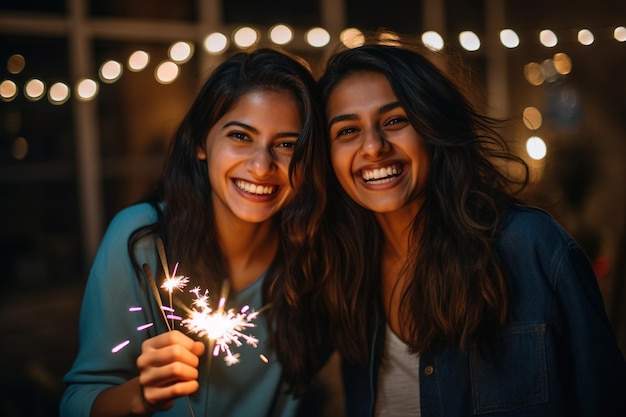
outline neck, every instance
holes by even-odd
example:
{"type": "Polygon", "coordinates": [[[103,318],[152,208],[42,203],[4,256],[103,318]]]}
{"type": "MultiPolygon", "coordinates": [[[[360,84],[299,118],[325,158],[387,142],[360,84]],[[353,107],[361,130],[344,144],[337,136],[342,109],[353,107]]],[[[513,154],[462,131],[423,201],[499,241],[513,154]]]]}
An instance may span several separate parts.
{"type": "Polygon", "coordinates": [[[401,216],[397,216],[395,213],[383,214],[376,214],[377,221],[384,235],[384,241],[383,246],[385,255],[391,256],[396,258],[406,256],[408,248],[408,245],[413,217],[401,216]]]}
{"type": "Polygon", "coordinates": [[[225,263],[228,269],[232,290],[239,290],[251,284],[270,266],[275,257],[279,245],[278,231],[274,224],[269,220],[263,223],[231,222],[217,224],[220,248],[225,258],[225,263]]]}

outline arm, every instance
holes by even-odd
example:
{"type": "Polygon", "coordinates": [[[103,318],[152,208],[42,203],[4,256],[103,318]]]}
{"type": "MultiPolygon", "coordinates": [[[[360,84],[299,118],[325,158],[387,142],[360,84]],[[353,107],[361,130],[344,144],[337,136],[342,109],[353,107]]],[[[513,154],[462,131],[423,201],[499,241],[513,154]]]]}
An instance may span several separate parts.
{"type": "Polygon", "coordinates": [[[581,416],[615,416],[626,415],[626,362],[619,348],[611,325],[606,313],[603,301],[591,265],[580,247],[570,240],[566,251],[556,265],[558,308],[557,314],[563,327],[564,344],[570,353],[574,384],[574,397],[578,402],[578,407],[581,416]]]}
{"type": "MultiPolygon", "coordinates": [[[[154,337],[166,331],[155,302],[144,280],[136,276],[127,251],[128,236],[138,227],[156,221],[154,210],[145,204],[122,211],[111,223],[104,237],[92,266],[85,290],[80,316],[78,354],[70,370],[64,378],[67,388],[61,400],[60,415],[64,417],[88,417],[92,412],[101,410],[100,405],[104,404],[108,407],[126,406],[127,410],[110,410],[108,415],[124,415],[132,412],[144,412],[139,382],[140,371],[136,360],[143,354],[143,341],[154,339],[163,344],[161,337],[154,337]],[[129,341],[128,346],[116,353],[112,353],[112,348],[125,340],[129,341]],[[152,327],[139,332],[138,327],[148,323],[155,323],[152,327]],[[130,312],[129,307],[142,307],[140,312],[130,312]]],[[[137,247],[137,254],[140,262],[147,262],[155,271],[158,264],[154,243],[150,238],[137,247]]]]}

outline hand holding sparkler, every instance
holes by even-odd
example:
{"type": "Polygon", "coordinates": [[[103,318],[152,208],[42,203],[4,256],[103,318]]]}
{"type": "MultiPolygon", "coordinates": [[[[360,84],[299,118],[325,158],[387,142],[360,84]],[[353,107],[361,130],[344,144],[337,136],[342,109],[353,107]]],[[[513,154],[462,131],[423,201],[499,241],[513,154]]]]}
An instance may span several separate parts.
{"type": "Polygon", "coordinates": [[[205,345],[201,342],[194,340],[177,330],[173,330],[149,339],[143,342],[141,355],[137,358],[137,366],[140,372],[139,379],[146,405],[154,410],[166,410],[172,407],[176,398],[194,393],[199,389],[198,378],[199,374],[198,370],[199,358],[205,351],[205,345]]]}

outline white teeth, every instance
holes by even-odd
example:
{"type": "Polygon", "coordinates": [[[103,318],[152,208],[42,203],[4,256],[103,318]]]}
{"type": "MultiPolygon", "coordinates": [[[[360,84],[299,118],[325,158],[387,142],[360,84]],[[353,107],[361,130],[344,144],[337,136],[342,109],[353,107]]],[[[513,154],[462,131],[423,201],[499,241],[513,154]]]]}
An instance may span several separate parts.
{"type": "Polygon", "coordinates": [[[402,172],[402,166],[398,164],[394,164],[387,167],[379,168],[371,170],[362,170],[362,176],[365,181],[378,180],[385,178],[398,175],[402,172]]]}
{"type": "Polygon", "coordinates": [[[235,183],[238,188],[248,193],[262,195],[268,194],[272,194],[275,190],[275,186],[265,186],[253,184],[242,180],[237,180],[235,183]]]}

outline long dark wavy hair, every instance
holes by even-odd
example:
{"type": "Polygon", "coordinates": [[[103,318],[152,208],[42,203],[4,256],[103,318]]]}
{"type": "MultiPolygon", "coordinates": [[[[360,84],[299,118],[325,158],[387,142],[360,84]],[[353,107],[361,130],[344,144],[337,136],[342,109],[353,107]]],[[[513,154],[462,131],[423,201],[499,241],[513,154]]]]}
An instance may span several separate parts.
{"type": "MultiPolygon", "coordinates": [[[[252,90],[286,91],[295,97],[303,123],[303,128],[297,140],[289,170],[290,182],[294,188],[295,198],[272,220],[279,233],[280,245],[263,285],[264,303],[272,305],[264,314],[273,330],[272,341],[283,367],[285,376],[296,393],[301,393],[329,351],[327,339],[320,320],[312,320],[314,316],[304,313],[312,309],[307,306],[308,294],[313,288],[318,263],[308,255],[322,214],[323,202],[318,199],[323,194],[325,162],[304,157],[312,153],[314,142],[324,135],[319,99],[314,79],[307,64],[299,58],[274,49],[263,48],[250,52],[241,52],[227,59],[214,70],[202,86],[190,108],[177,129],[167,155],[161,180],[155,193],[149,199],[160,214],[157,223],[137,230],[129,241],[129,251],[133,260],[133,247],[140,239],[161,237],[167,252],[167,258],[178,260],[180,272],[217,294],[228,272],[218,242],[211,196],[212,192],[206,162],[197,158],[197,150],[204,145],[208,132],[221,117],[233,108],[241,97],[252,90]],[[302,176],[301,172],[319,172],[317,176],[302,176]]],[[[140,266],[135,263],[137,274],[141,273],[140,266]]]]}
{"type": "MultiPolygon", "coordinates": [[[[509,152],[507,144],[497,131],[498,121],[477,112],[460,85],[454,82],[430,57],[431,51],[416,43],[403,40],[380,43],[375,36],[361,47],[337,52],[330,59],[319,83],[325,103],[339,82],[355,73],[371,71],[385,76],[413,126],[426,143],[431,155],[430,167],[422,205],[411,224],[409,256],[403,268],[412,279],[401,295],[400,313],[411,352],[425,354],[445,346],[464,346],[504,323],[507,318],[510,300],[507,282],[500,265],[494,244],[509,207],[518,200],[518,193],[528,181],[528,168],[523,160],[509,152]],[[513,179],[499,168],[496,161],[519,164],[522,168],[522,178],[513,179]]],[[[334,235],[325,246],[328,274],[325,280],[325,295],[333,320],[333,332],[336,346],[347,360],[364,364],[367,359],[373,322],[382,313],[381,280],[382,233],[372,213],[351,200],[333,176],[329,174],[327,215],[326,223],[334,235]]],[[[329,143],[320,146],[329,158],[329,143]]]]}

